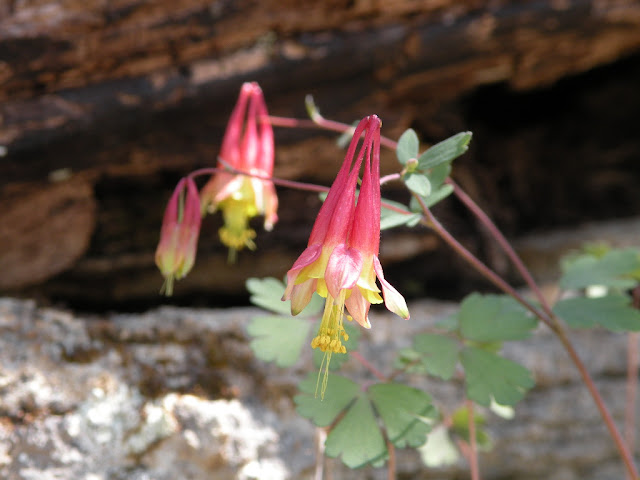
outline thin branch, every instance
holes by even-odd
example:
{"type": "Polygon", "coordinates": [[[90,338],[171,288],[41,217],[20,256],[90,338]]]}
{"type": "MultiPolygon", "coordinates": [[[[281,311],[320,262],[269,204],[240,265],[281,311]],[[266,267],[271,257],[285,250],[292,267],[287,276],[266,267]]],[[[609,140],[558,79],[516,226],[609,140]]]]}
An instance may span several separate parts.
{"type": "MultiPolygon", "coordinates": [[[[211,175],[218,173],[225,173],[237,175],[243,175],[261,180],[270,181],[276,185],[299,190],[321,193],[328,192],[331,188],[323,186],[309,183],[286,180],[276,177],[272,177],[238,170],[230,166],[223,167],[209,167],[196,170],[190,173],[188,176],[194,178],[198,176],[211,175]]],[[[411,212],[392,204],[382,201],[381,206],[392,211],[407,215],[413,214],[411,212]]]]}
{"type": "Polygon", "coordinates": [[[261,180],[270,181],[276,185],[294,189],[316,192],[328,192],[329,188],[327,187],[308,183],[292,181],[269,176],[251,173],[236,169],[230,166],[224,167],[212,167],[202,168],[194,171],[189,174],[189,177],[195,177],[205,175],[212,175],[218,173],[225,173],[237,175],[243,175],[261,180]]]}
{"type": "Polygon", "coordinates": [[[467,398],[466,403],[468,415],[469,445],[470,449],[469,456],[469,460],[472,480],[480,480],[480,475],[478,457],[478,451],[474,410],[473,402],[467,398]]]}
{"type": "MultiPolygon", "coordinates": [[[[638,343],[640,336],[639,332],[629,332],[627,335],[628,342],[627,349],[627,386],[625,416],[625,442],[630,452],[634,452],[635,446],[636,414],[635,416],[638,385],[638,378],[640,363],[638,343]]],[[[633,289],[632,295],[633,299],[633,307],[640,310],[640,285],[633,289]]],[[[629,480],[636,480],[632,478],[628,476],[629,480]]]]}
{"type": "MultiPolygon", "coordinates": [[[[353,132],[355,128],[351,125],[327,119],[318,114],[314,115],[314,119],[299,119],[286,117],[268,116],[267,118],[271,125],[289,128],[317,128],[342,133],[353,132]]],[[[397,148],[397,142],[387,137],[381,136],[380,139],[380,144],[394,150],[397,148]]]]}
{"type": "Polygon", "coordinates": [[[389,457],[388,456],[387,475],[387,480],[396,480],[396,462],[395,447],[385,434],[385,439],[388,453],[389,457]]]}
{"type": "MultiPolygon", "coordinates": [[[[628,340],[627,355],[627,386],[625,416],[625,442],[630,452],[634,452],[635,444],[636,416],[635,414],[637,397],[638,384],[639,362],[638,342],[640,338],[639,332],[629,332],[627,335],[628,340]]],[[[636,480],[630,477],[630,480],[636,480]]]]}
{"type": "Polygon", "coordinates": [[[556,334],[578,370],[598,409],[622,458],[628,473],[634,480],[640,478],[632,457],[611,415],[584,364],[569,339],[567,334],[556,317],[550,317],[544,312],[538,309],[525,299],[500,277],[463,246],[438,222],[420,196],[413,194],[420,204],[427,219],[442,239],[446,242],[461,256],[486,278],[503,291],[513,297],[542,321],[556,334]]]}
{"type": "Polygon", "coordinates": [[[537,308],[527,300],[485,264],[476,257],[450,234],[435,217],[424,201],[419,195],[413,194],[414,198],[419,202],[429,224],[443,240],[483,276],[501,290],[510,295],[542,321],[546,324],[554,331],[558,328],[553,324],[546,314],[537,308]]]}
{"type": "Polygon", "coordinates": [[[509,242],[495,224],[489,217],[473,200],[470,196],[455,183],[452,179],[448,178],[446,182],[454,187],[454,193],[471,212],[476,216],[489,232],[506,254],[534,294],[539,301],[543,309],[550,319],[556,319],[548,302],[528,269],[524,264],[509,242]]]}
{"type": "Polygon", "coordinates": [[[372,364],[367,360],[357,351],[352,351],[354,352],[350,352],[351,356],[357,360],[375,376],[381,381],[385,382],[388,381],[387,377],[379,370],[372,364]]]}

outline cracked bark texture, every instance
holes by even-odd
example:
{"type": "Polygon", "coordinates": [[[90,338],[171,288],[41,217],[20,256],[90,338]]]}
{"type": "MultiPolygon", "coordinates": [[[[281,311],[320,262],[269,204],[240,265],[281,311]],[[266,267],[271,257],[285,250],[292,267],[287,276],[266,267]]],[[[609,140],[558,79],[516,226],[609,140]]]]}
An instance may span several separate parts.
{"type": "MultiPolygon", "coordinates": [[[[0,223],[3,227],[0,237],[0,290],[93,305],[148,304],[161,285],[152,263],[164,202],[180,176],[192,169],[214,164],[226,121],[242,81],[255,80],[263,86],[271,114],[304,117],[303,96],[312,92],[325,115],[347,122],[375,112],[384,120],[384,134],[396,138],[407,127],[414,126],[427,144],[462,130],[475,130],[474,148],[456,171],[457,179],[512,233],[559,224],[640,212],[635,188],[638,172],[633,166],[640,146],[631,124],[637,119],[640,39],[640,5],[633,0],[499,1],[302,1],[120,1],[35,0],[0,2],[0,223]]],[[[198,266],[175,292],[184,300],[240,295],[245,277],[283,274],[304,244],[319,203],[314,196],[281,190],[281,223],[272,234],[259,233],[259,254],[242,254],[235,269],[226,268],[226,253],[215,238],[219,220],[208,220],[202,235],[198,266]]],[[[397,264],[389,276],[418,274],[414,295],[432,291],[445,294],[466,289],[478,281],[428,234],[416,242],[408,232],[390,233],[382,254],[397,264]]],[[[343,156],[329,135],[315,131],[277,130],[277,176],[329,184],[343,156]]],[[[474,250],[501,267],[479,229],[453,203],[439,212],[474,250]]],[[[395,171],[394,154],[385,153],[382,173],[395,171]]],[[[386,194],[403,197],[392,187],[386,194]]]]}

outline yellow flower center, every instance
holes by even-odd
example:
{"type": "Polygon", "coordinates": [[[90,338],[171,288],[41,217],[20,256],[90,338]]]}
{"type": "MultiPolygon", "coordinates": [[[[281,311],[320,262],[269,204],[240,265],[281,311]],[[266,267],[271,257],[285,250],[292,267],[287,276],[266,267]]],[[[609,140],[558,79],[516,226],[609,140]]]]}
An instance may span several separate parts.
{"type": "Polygon", "coordinates": [[[233,251],[241,250],[246,247],[253,251],[256,247],[253,240],[256,236],[256,232],[249,227],[249,220],[258,214],[258,210],[255,204],[255,200],[253,190],[249,181],[244,181],[240,189],[232,195],[221,202],[219,206],[223,213],[224,222],[224,226],[219,229],[220,240],[233,251]]]}
{"type": "Polygon", "coordinates": [[[320,374],[323,373],[321,392],[321,397],[324,398],[324,394],[326,390],[328,378],[330,360],[333,353],[346,354],[346,348],[341,341],[348,341],[349,337],[343,327],[344,309],[344,303],[346,296],[346,291],[342,290],[339,297],[335,299],[329,294],[327,294],[324,312],[318,333],[311,343],[312,348],[319,348],[324,354],[318,377],[318,384],[320,380],[320,374]]]}

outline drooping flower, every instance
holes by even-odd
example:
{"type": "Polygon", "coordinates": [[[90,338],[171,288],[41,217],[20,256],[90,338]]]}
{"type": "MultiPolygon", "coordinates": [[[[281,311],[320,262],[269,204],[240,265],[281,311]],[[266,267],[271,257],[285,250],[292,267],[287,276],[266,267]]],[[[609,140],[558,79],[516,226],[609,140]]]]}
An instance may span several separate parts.
{"type": "Polygon", "coordinates": [[[160,239],[155,255],[155,262],[165,279],[162,291],[170,296],[173,291],[174,280],[183,278],[192,268],[195,260],[201,221],[200,206],[200,201],[197,188],[193,179],[188,177],[180,180],[169,201],[164,215],[160,239]]]}
{"type": "Polygon", "coordinates": [[[343,325],[344,310],[364,328],[371,328],[368,315],[371,303],[382,303],[383,299],[376,284],[376,276],[380,282],[385,304],[388,309],[403,318],[408,319],[409,315],[405,300],[399,292],[386,281],[378,257],[380,234],[380,120],[375,114],[361,120],[356,128],[341,168],[317,217],[307,246],[287,274],[287,286],[282,300],[291,300],[291,311],[294,316],[304,309],[315,292],[326,298],[325,308],[318,334],[310,345],[325,352],[325,375],[322,392],[326,386],[326,374],[332,353],[347,353],[342,341],[349,340],[343,325]],[[364,169],[361,187],[356,204],[356,186],[363,159],[364,169]],[[359,140],[364,132],[364,141],[356,157],[355,153],[359,140]]]}
{"type": "MultiPolygon", "coordinates": [[[[254,249],[256,233],[249,225],[250,219],[258,215],[264,215],[264,228],[269,231],[277,221],[278,198],[273,183],[268,180],[222,171],[214,175],[204,187],[201,194],[202,211],[212,213],[219,209],[223,212],[224,226],[219,229],[220,240],[230,248],[230,258],[234,258],[235,252],[244,248],[254,249]]],[[[228,167],[254,175],[269,177],[273,175],[274,153],[274,142],[272,126],[265,119],[268,114],[261,88],[255,82],[243,84],[236,106],[232,113],[224,136],[217,167],[223,169],[228,167]]]]}

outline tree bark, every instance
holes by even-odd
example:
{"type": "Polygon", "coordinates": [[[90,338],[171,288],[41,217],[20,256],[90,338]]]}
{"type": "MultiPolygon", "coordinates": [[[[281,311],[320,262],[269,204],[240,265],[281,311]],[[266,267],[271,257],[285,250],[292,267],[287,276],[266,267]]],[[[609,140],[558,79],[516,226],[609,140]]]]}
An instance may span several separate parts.
{"type": "MultiPolygon", "coordinates": [[[[397,137],[407,126],[415,126],[428,141],[469,128],[465,99],[482,85],[507,85],[512,92],[551,87],[557,81],[631,55],[640,51],[640,5],[633,0],[524,2],[507,1],[488,7],[485,2],[347,1],[218,1],[122,0],[115,2],[63,0],[6,3],[0,4],[0,160],[0,266],[4,267],[0,288],[40,293],[57,298],[83,297],[99,303],[151,297],[159,286],[152,260],[164,203],[179,177],[193,168],[214,165],[227,117],[242,81],[257,80],[265,91],[271,114],[304,117],[303,96],[313,92],[324,114],[349,122],[374,111],[382,117],[386,136],[397,137]]],[[[224,268],[226,253],[216,241],[216,219],[203,231],[197,269],[182,283],[185,294],[216,290],[238,294],[247,275],[281,274],[295,256],[317,211],[318,200],[295,192],[282,192],[280,228],[258,239],[261,252],[242,256],[233,276],[212,276],[210,272],[224,268]]],[[[277,130],[277,175],[329,184],[344,154],[322,133],[277,130]]],[[[437,242],[427,234],[424,240],[388,254],[397,261],[436,251],[437,242]]],[[[467,187],[478,188],[476,173],[461,168],[467,187]]],[[[383,170],[394,171],[394,154],[384,155],[383,170]]],[[[435,273],[451,267],[444,257],[431,267],[435,273]]],[[[474,227],[462,230],[481,251],[474,227]]],[[[498,193],[488,206],[505,201],[498,193]]],[[[442,213],[456,218],[455,207],[442,213]]]]}

